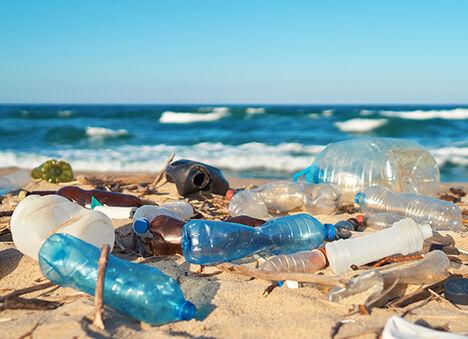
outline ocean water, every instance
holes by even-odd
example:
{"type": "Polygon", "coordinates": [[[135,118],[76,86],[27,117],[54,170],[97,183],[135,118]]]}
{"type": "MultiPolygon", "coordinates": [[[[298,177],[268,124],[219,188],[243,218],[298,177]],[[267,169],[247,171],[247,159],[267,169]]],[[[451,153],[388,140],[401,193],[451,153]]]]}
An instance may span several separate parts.
{"type": "Polygon", "coordinates": [[[372,136],[410,139],[428,148],[435,157],[441,168],[441,180],[468,182],[468,105],[436,106],[416,106],[388,105],[384,106],[354,105],[258,105],[254,106],[230,105],[223,106],[199,105],[0,105],[0,167],[17,166],[31,169],[51,157],[67,161],[77,170],[120,171],[159,171],[172,153],[176,153],[176,159],[186,158],[203,162],[220,168],[226,176],[289,178],[296,172],[310,165],[315,156],[329,143],[347,139],[372,136]]]}

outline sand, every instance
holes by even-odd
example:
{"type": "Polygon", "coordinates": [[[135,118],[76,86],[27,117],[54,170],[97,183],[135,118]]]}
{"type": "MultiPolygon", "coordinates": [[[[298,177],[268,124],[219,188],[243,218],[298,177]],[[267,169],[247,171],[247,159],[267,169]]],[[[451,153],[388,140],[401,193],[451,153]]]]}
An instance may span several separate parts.
{"type": "MultiPolygon", "coordinates": [[[[178,280],[186,298],[197,306],[196,319],[153,327],[133,319],[106,306],[104,316],[105,330],[100,330],[92,324],[94,313],[94,303],[93,298],[73,289],[56,287],[24,295],[25,298],[38,297],[48,300],[62,301],[64,305],[53,310],[0,310],[0,329],[2,338],[20,338],[32,331],[32,338],[155,338],[255,338],[259,337],[280,338],[288,337],[301,338],[330,338],[336,322],[346,320],[335,338],[359,335],[363,338],[375,338],[378,330],[382,328],[389,317],[403,313],[406,309],[373,308],[370,315],[347,315],[352,308],[353,300],[339,303],[329,302],[325,294],[327,288],[311,284],[295,289],[276,287],[265,297],[264,292],[271,282],[225,272],[210,276],[206,274],[219,272],[216,267],[205,267],[203,277],[196,273],[198,266],[188,264],[183,257],[177,255],[166,257],[162,260],[156,257],[144,258],[123,254],[116,245],[112,254],[122,258],[151,265],[178,280]]],[[[8,229],[0,233],[0,295],[5,295],[17,289],[28,287],[46,281],[42,276],[36,261],[21,254],[15,247],[8,229]]],[[[410,313],[405,318],[413,322],[422,319],[432,327],[440,326],[456,333],[468,333],[468,313],[461,312],[447,302],[434,300],[410,313]]],[[[174,185],[167,183],[158,189],[158,193],[144,198],[162,202],[179,198],[174,185]]],[[[467,226],[463,232],[456,234],[452,232],[441,232],[450,235],[455,239],[455,246],[463,251],[468,252],[467,226]]],[[[271,181],[267,179],[248,179],[230,178],[231,187],[238,188],[251,184],[261,185],[271,181]]],[[[35,180],[25,188],[29,190],[46,189],[56,189],[62,186],[35,180]]],[[[0,206],[2,211],[11,210],[18,201],[16,192],[6,197],[0,206]]],[[[114,220],[115,229],[123,235],[130,229],[130,219],[114,220]]],[[[130,181],[148,183],[155,176],[147,173],[129,175],[130,181]]],[[[319,220],[332,223],[352,216],[345,214],[330,216],[316,216],[319,220]]],[[[468,184],[445,184],[441,189],[446,190],[450,187],[461,187],[468,188],[468,184]]],[[[459,265],[452,270],[466,274],[468,266],[459,265]]],[[[1,217],[0,230],[8,225],[9,217],[1,217]]],[[[77,182],[72,183],[88,189],[94,188],[77,182]]],[[[420,286],[409,286],[407,292],[417,289],[420,286]]],[[[104,174],[110,179],[121,174],[104,174]]],[[[324,274],[332,275],[330,268],[323,270],[324,274]]],[[[14,169],[3,169],[0,174],[8,173],[14,169]]],[[[349,278],[357,272],[353,272],[344,276],[349,278]]]]}

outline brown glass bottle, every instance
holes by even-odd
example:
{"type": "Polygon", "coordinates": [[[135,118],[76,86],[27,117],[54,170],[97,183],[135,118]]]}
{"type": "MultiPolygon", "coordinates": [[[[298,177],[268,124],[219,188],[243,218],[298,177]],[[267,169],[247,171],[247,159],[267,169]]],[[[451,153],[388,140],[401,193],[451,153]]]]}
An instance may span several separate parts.
{"type": "Polygon", "coordinates": [[[92,190],[85,190],[75,186],[66,186],[56,191],[34,191],[26,193],[26,195],[46,195],[55,194],[60,195],[82,206],[91,205],[92,196],[100,202],[100,203],[108,206],[137,207],[155,203],[150,201],[141,199],[138,197],[133,195],[120,193],[101,190],[96,189],[92,190]]]}

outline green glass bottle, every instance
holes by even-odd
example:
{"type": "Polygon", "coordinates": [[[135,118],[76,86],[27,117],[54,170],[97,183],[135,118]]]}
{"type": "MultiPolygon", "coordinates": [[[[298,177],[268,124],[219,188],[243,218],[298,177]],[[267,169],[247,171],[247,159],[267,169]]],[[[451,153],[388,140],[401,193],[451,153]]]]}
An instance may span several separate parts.
{"type": "Polygon", "coordinates": [[[58,161],[53,159],[45,162],[39,166],[33,169],[31,174],[33,178],[38,179],[42,179],[46,180],[51,183],[68,182],[73,180],[73,172],[70,164],[64,161],[58,161]]]}

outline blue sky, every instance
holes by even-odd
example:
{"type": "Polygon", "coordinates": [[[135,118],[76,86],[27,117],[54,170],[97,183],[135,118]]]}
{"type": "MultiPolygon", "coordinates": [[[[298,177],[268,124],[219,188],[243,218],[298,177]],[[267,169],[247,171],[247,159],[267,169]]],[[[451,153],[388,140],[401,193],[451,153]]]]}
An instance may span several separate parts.
{"type": "Polygon", "coordinates": [[[174,1],[89,1],[85,0],[49,1],[0,1],[0,102],[61,103],[413,103],[468,103],[468,0],[358,1],[254,1],[174,1]]]}

